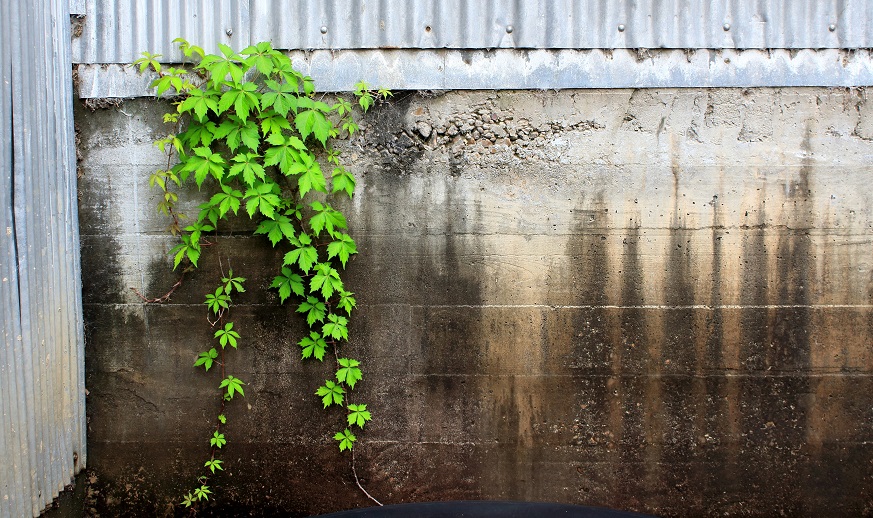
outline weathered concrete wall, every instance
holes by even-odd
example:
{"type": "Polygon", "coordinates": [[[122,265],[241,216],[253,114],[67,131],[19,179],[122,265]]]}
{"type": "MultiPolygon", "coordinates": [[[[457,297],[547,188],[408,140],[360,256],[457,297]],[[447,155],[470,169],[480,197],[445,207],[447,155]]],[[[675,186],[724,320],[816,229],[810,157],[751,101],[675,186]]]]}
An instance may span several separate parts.
{"type": "MultiPolygon", "coordinates": [[[[873,257],[873,191],[868,165],[873,157],[873,105],[862,91],[812,89],[686,90],[402,94],[370,116],[364,138],[347,146],[346,159],[360,178],[359,192],[346,209],[361,254],[349,264],[350,283],[361,305],[353,320],[351,349],[364,363],[366,377],[359,389],[375,414],[356,457],[366,487],[384,502],[447,499],[520,499],[584,503],[667,515],[740,514],[854,515],[873,512],[873,257]]],[[[80,197],[88,349],[90,505],[100,512],[166,512],[202,464],[215,407],[212,377],[193,371],[190,363],[210,339],[201,297],[215,281],[218,259],[249,279],[249,289],[234,312],[245,341],[231,360],[234,372],[250,383],[245,402],[231,410],[226,474],[218,479],[218,505],[311,514],[367,504],[328,435],[335,427],[312,392],[328,372],[318,365],[300,363],[296,344],[303,329],[292,310],[258,288],[269,285],[277,255],[264,241],[235,234],[213,250],[167,306],[144,306],[129,288],[159,296],[175,281],[166,254],[171,242],[146,180],[163,159],[150,142],[162,132],[163,103],[139,99],[115,108],[77,112],[81,148],[80,197]]],[[[241,218],[234,229],[252,228],[241,218]]]]}

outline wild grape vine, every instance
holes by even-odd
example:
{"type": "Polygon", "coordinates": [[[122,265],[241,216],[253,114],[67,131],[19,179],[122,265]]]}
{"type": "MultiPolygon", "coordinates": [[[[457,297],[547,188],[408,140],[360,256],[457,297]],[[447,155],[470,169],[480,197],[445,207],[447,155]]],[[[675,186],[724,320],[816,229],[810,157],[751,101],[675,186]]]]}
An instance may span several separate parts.
{"type": "MultiPolygon", "coordinates": [[[[258,224],[253,234],[265,236],[273,246],[286,251],[269,288],[277,290],[282,303],[293,299],[310,329],[298,342],[303,360],[331,358],[335,366],[333,376],[315,390],[325,409],[333,407],[344,409],[341,428],[333,436],[340,451],[351,451],[357,439],[354,429],[363,429],[372,417],[367,405],[351,396],[363,376],[360,362],[340,352],[348,340],[348,320],[356,306],[356,299],[343,282],[342,272],[357,249],[344,214],[329,202],[335,197],[353,197],[356,184],[354,176],[341,164],[339,152],[330,144],[336,138],[353,136],[359,128],[353,116],[353,103],[341,97],[330,103],[316,97],[313,80],[294,69],[289,58],[265,41],[238,51],[219,43],[220,54],[206,54],[202,48],[177,38],[180,49],[193,68],[161,66],[160,56],[145,52],[135,63],[141,73],[155,73],[155,95],[171,97],[175,110],[164,115],[164,122],[173,126],[173,132],[155,143],[167,157],[167,167],[150,175],[150,185],[162,193],[157,209],[171,218],[170,232],[180,240],[170,251],[174,270],[180,270],[183,276],[197,268],[204,248],[218,240],[220,225],[242,210],[258,224]],[[186,217],[177,210],[180,191],[193,180],[200,190],[209,192],[208,201],[200,205],[196,219],[186,224],[186,217]]],[[[198,354],[193,366],[207,371],[219,364],[221,406],[209,441],[211,453],[193,490],[186,493],[181,502],[186,508],[212,496],[209,478],[227,467],[219,456],[228,442],[222,427],[227,421],[225,405],[244,393],[245,381],[226,373],[225,348],[236,348],[244,340],[239,331],[245,328],[228,319],[233,294],[243,291],[243,278],[228,270],[215,290],[205,295],[209,323],[218,344],[198,354]]],[[[365,113],[376,101],[389,98],[389,90],[371,91],[365,83],[359,83],[353,93],[358,107],[365,113]]],[[[166,296],[146,302],[165,302],[181,283],[181,278],[166,296]]]]}

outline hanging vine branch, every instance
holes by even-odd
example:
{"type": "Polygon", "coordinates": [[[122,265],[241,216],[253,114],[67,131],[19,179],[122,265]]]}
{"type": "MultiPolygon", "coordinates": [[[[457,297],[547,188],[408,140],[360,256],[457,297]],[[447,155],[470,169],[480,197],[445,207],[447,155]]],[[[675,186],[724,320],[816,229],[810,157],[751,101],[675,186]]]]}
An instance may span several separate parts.
{"type": "MultiPolygon", "coordinates": [[[[152,174],[149,185],[163,192],[157,209],[171,218],[169,231],[181,240],[170,252],[175,270],[182,266],[183,275],[165,296],[151,300],[136,292],[146,302],[165,302],[181,284],[186,271],[197,267],[209,234],[218,238],[218,225],[241,210],[258,223],[254,235],[264,235],[272,245],[286,251],[269,288],[277,290],[282,303],[294,299],[311,330],[299,342],[302,358],[323,362],[327,350],[333,352],[334,375],[314,391],[326,409],[333,406],[343,410],[341,430],[333,434],[340,451],[352,451],[357,438],[352,430],[363,429],[372,417],[367,405],[352,397],[356,384],[364,378],[359,361],[339,353],[348,341],[348,320],[356,306],[355,295],[346,289],[342,274],[350,257],[358,252],[354,240],[348,233],[346,216],[330,204],[331,197],[354,196],[356,181],[340,162],[340,153],[331,146],[332,139],[351,136],[358,130],[351,101],[340,98],[332,105],[316,99],[313,80],[295,70],[289,58],[265,41],[238,51],[219,43],[220,54],[210,54],[182,39],[175,39],[186,58],[195,62],[193,74],[180,67],[162,67],[157,56],[146,52],[134,64],[143,73],[150,70],[158,75],[152,84],[158,97],[173,92],[175,111],[164,115],[164,122],[173,125],[173,132],[155,143],[167,156],[167,167],[152,174]],[[192,181],[210,194],[192,224],[182,227],[185,216],[176,210],[178,195],[173,191],[192,181]]],[[[200,353],[194,364],[208,372],[216,362],[220,367],[220,410],[210,439],[210,455],[196,487],[185,495],[180,504],[190,507],[210,497],[209,477],[226,469],[218,456],[228,441],[221,429],[226,422],[225,405],[244,393],[245,382],[226,373],[225,347],[237,348],[240,338],[234,323],[226,320],[231,304],[231,293],[242,292],[244,279],[229,272],[213,292],[206,294],[207,319],[220,345],[200,353]]],[[[365,83],[359,83],[354,92],[357,106],[365,113],[375,102],[392,95],[388,90],[371,91],[365,83]]],[[[352,455],[352,469],[357,485],[369,498],[381,506],[360,484],[352,455]]]]}

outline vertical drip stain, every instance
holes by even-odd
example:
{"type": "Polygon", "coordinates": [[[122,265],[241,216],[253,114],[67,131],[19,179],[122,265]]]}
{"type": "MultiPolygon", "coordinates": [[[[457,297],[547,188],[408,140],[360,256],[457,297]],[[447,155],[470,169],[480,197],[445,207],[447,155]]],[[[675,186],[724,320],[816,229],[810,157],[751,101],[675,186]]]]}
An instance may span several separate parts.
{"type": "Polygon", "coordinates": [[[662,445],[657,465],[673,466],[658,476],[659,485],[652,488],[654,494],[664,494],[663,505],[672,505],[669,501],[684,498],[680,491],[691,483],[687,466],[695,460],[697,431],[694,416],[699,415],[700,386],[692,376],[697,361],[693,342],[697,310],[686,307],[696,303],[693,282],[695,274],[692,251],[692,231],[687,228],[682,181],[683,171],[679,164],[675,140],[671,138],[672,158],[671,168],[673,179],[673,204],[668,243],[669,250],[665,250],[667,270],[664,277],[664,302],[670,309],[659,312],[662,322],[657,332],[650,333],[653,372],[658,374],[658,390],[651,392],[647,397],[653,407],[660,408],[658,422],[660,433],[658,443],[662,445]],[[655,347],[659,340],[662,347],[655,347]]]}
{"type": "Polygon", "coordinates": [[[650,423],[658,408],[652,408],[652,401],[647,397],[652,388],[653,379],[648,376],[651,367],[648,347],[645,312],[639,307],[643,305],[644,270],[640,258],[641,253],[639,228],[635,226],[624,230],[627,234],[623,241],[621,268],[622,273],[620,303],[622,309],[615,310],[618,334],[613,335],[612,345],[614,354],[612,380],[615,384],[612,395],[614,399],[611,418],[618,449],[615,469],[618,477],[616,491],[625,497],[634,495],[629,503],[636,507],[644,501],[650,474],[649,470],[655,467],[647,464],[651,437],[650,423]]]}

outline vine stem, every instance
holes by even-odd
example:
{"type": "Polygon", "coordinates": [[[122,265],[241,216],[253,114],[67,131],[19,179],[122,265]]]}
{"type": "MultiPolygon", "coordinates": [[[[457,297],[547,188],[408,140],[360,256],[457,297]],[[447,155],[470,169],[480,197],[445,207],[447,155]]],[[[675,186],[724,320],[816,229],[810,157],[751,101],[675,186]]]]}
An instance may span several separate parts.
{"type": "Polygon", "coordinates": [[[129,288],[146,303],[161,303],[169,301],[171,295],[182,285],[185,275],[184,270],[177,282],[173,285],[167,293],[160,297],[150,299],[144,296],[140,291],[133,287],[129,288]]]}
{"type": "Polygon", "coordinates": [[[355,458],[355,449],[351,447],[352,459],[352,469],[356,484],[359,488],[367,497],[378,505],[382,506],[384,505],[371,495],[360,483],[356,469],[355,458]]]}

